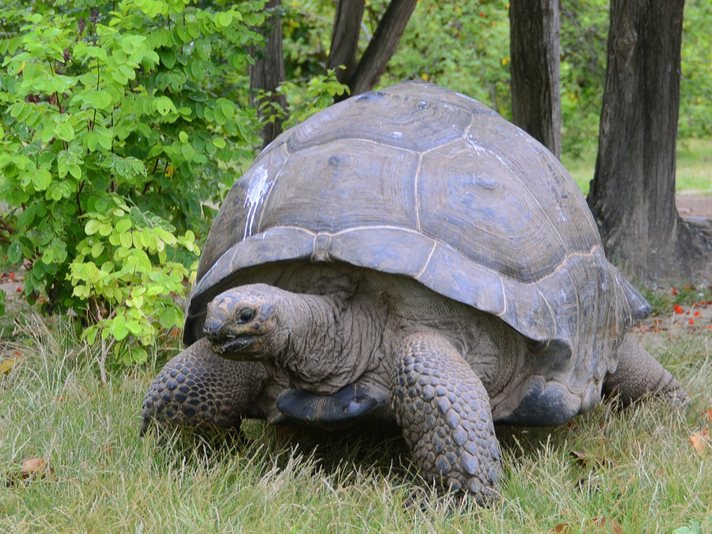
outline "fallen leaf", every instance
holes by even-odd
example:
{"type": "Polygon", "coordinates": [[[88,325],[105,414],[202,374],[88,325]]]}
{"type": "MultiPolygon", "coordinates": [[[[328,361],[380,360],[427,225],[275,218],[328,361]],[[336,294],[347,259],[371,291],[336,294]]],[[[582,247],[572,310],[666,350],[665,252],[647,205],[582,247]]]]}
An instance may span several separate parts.
{"type": "Polygon", "coordinates": [[[587,462],[587,456],[586,454],[575,451],[571,451],[570,456],[576,459],[576,463],[580,465],[585,466],[587,462]]]}
{"type": "Polygon", "coordinates": [[[614,521],[608,520],[604,517],[595,517],[591,519],[591,523],[597,527],[599,527],[596,530],[606,531],[615,534],[623,534],[623,530],[621,526],[614,521]]]}
{"type": "Polygon", "coordinates": [[[588,455],[577,451],[571,451],[570,454],[571,457],[575,458],[577,464],[581,466],[585,467],[589,465],[589,463],[593,463],[595,467],[600,468],[606,466],[610,466],[615,467],[616,465],[611,459],[588,455]]]}
{"type": "Polygon", "coordinates": [[[34,458],[21,463],[20,474],[23,479],[33,478],[38,479],[44,478],[47,474],[52,475],[54,474],[54,469],[44,457],[34,458]]]}
{"type": "Polygon", "coordinates": [[[682,307],[679,305],[675,305],[673,309],[676,314],[682,314],[684,313],[682,307]]]}
{"type": "Polygon", "coordinates": [[[0,374],[9,374],[9,373],[13,368],[15,364],[15,360],[11,359],[5,359],[7,360],[3,360],[0,364],[0,374]]]}
{"type": "Polygon", "coordinates": [[[15,486],[22,481],[25,485],[33,480],[37,480],[54,474],[54,470],[47,460],[43,457],[30,459],[25,461],[17,468],[19,461],[15,460],[14,467],[5,473],[5,487],[11,487],[15,486]]]}
{"type": "Polygon", "coordinates": [[[690,436],[690,440],[693,447],[696,452],[701,455],[704,455],[708,450],[712,444],[710,442],[710,428],[705,428],[694,433],[690,436]]]}
{"type": "Polygon", "coordinates": [[[558,534],[571,532],[573,531],[571,525],[567,523],[562,523],[557,525],[548,531],[549,533],[550,534],[558,534]]]}

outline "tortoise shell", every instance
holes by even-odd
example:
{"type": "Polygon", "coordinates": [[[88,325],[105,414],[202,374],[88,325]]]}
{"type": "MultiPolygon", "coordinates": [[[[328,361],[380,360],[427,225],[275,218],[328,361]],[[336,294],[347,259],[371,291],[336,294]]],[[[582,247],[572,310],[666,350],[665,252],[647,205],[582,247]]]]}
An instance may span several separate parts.
{"type": "Polygon", "coordinates": [[[353,97],[320,112],[286,132],[266,148],[230,190],[212,226],[199,265],[197,280],[189,301],[184,340],[189,345],[201,337],[207,302],[229,287],[260,281],[255,267],[275,262],[340,262],[415,279],[433,291],[496,316],[529,339],[533,366],[548,380],[554,380],[582,399],[582,413],[597,403],[604,375],[617,367],[616,349],[631,325],[648,315],[649,305],[605,258],[597,227],[580,190],[556,157],[535,139],[482,104],[466,96],[431,84],[405,82],[387,89],[353,97]]]}

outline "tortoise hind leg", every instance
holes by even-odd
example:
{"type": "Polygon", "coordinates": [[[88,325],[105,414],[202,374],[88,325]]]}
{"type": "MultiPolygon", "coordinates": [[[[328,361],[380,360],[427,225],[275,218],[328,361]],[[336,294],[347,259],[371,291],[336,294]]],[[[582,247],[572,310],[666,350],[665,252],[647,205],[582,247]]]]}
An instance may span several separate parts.
{"type": "Polygon", "coordinates": [[[631,336],[627,335],[618,350],[619,364],[615,373],[606,376],[603,387],[603,393],[607,395],[619,395],[622,404],[626,406],[636,401],[647,394],[653,394],[667,399],[674,404],[684,406],[689,400],[689,396],[682,388],[678,381],[654,358],[637,343],[631,336]]]}
{"type": "Polygon", "coordinates": [[[201,339],[183,351],[167,363],[149,387],[143,400],[141,435],[146,432],[153,419],[165,425],[194,427],[207,426],[223,428],[239,428],[243,417],[248,416],[267,417],[260,409],[258,399],[269,376],[259,363],[230,361],[215,355],[211,350],[207,339],[201,339]]]}
{"type": "Polygon", "coordinates": [[[404,436],[412,451],[414,460],[424,478],[435,481],[454,492],[470,492],[481,505],[499,494],[497,486],[501,470],[499,445],[495,435],[488,394],[476,374],[448,341],[437,334],[423,333],[408,336],[400,345],[396,354],[398,365],[393,387],[393,409],[404,436]]]}

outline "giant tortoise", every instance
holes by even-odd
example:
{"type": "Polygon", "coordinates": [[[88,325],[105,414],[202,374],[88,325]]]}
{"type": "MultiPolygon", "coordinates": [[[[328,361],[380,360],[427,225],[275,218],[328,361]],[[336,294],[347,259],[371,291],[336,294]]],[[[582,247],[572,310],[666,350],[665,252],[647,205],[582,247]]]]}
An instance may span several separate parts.
{"type": "Polygon", "coordinates": [[[187,348],[167,364],[149,388],[143,404],[143,430],[153,418],[169,425],[236,427],[246,417],[328,427],[370,419],[400,426],[422,476],[455,492],[470,492],[482,501],[497,493],[501,459],[493,422],[520,425],[558,425],[595,407],[604,391],[616,389],[627,403],[651,392],[682,402],[688,397],[677,381],[626,333],[649,313],[649,305],[606,259],[597,228],[582,194],[558,160],[536,140],[479,102],[436,85],[410,82],[351,98],[318,113],[269,144],[228,194],[209,233],[187,309],[184,339],[187,348]]]}

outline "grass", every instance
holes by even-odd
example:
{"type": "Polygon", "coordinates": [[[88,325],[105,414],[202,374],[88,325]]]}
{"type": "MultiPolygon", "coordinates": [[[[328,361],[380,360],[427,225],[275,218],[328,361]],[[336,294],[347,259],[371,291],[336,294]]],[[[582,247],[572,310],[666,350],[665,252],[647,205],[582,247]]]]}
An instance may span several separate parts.
{"type": "Polygon", "coordinates": [[[687,525],[689,533],[712,533],[712,450],[704,457],[694,451],[688,437],[702,426],[711,426],[702,416],[712,407],[712,336],[701,335],[664,339],[656,356],[682,381],[694,400],[683,413],[668,406],[643,405],[621,412],[610,402],[564,426],[544,429],[498,428],[504,457],[503,500],[487,510],[467,503],[461,507],[433,494],[416,506],[406,505],[420,482],[402,438],[371,432],[287,435],[253,420],[242,427],[249,440],[219,439],[206,441],[186,433],[165,437],[138,437],[141,396],[164,360],[159,353],[145,369],[113,369],[108,387],[101,387],[92,350],[73,357],[77,340],[68,323],[57,319],[48,326],[35,316],[29,315],[16,343],[2,347],[19,361],[9,374],[0,376],[0,478],[11,479],[20,460],[47,457],[54,468],[54,475],[9,486],[0,482],[0,532],[459,532],[546,532],[566,524],[565,532],[608,532],[594,518],[606,518],[608,525],[619,524],[625,532],[672,532],[687,525]],[[586,456],[582,461],[573,457],[572,450],[586,456]]]}
{"type": "MultiPolygon", "coordinates": [[[[689,139],[678,142],[676,174],[676,191],[694,191],[704,194],[712,194],[712,140],[689,139]]],[[[593,177],[595,166],[596,154],[595,149],[590,149],[582,154],[580,158],[573,158],[563,155],[562,162],[585,195],[588,193],[589,183],[593,177]]]]}

